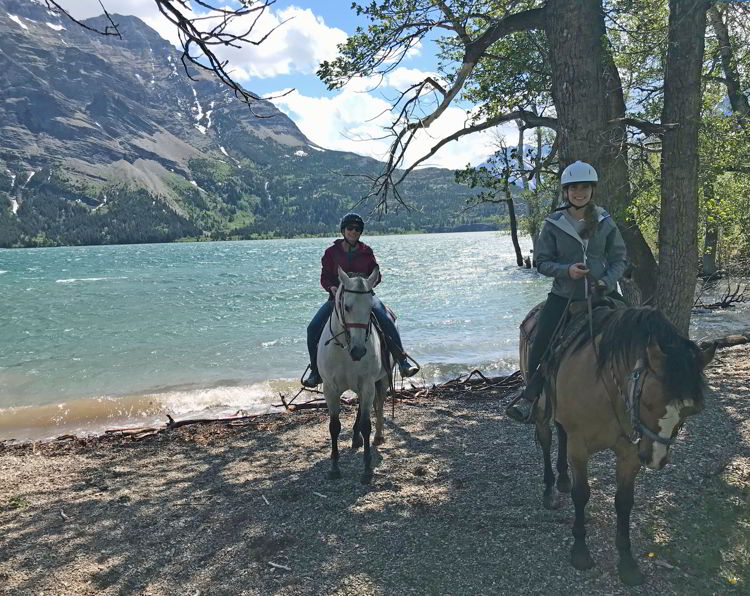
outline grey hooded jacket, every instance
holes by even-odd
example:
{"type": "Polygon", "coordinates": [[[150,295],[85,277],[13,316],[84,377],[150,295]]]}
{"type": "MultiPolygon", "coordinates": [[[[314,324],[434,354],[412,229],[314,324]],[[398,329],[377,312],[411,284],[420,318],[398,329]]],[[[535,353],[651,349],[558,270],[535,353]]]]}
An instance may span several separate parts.
{"type": "Polygon", "coordinates": [[[607,211],[597,206],[598,226],[588,241],[581,238],[562,211],[555,212],[546,218],[536,246],[536,259],[538,271],[544,275],[555,278],[551,293],[575,300],[584,300],[587,295],[585,279],[573,280],[569,275],[569,267],[576,263],[585,263],[594,279],[603,280],[607,285],[607,292],[616,291],[616,285],[626,268],[626,247],[618,228],[607,211]]]}

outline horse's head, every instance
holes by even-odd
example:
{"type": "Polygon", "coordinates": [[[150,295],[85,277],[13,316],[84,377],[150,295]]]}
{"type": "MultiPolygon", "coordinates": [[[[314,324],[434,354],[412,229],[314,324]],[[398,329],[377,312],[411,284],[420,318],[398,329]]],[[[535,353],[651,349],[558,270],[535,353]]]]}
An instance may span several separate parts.
{"type": "Polygon", "coordinates": [[[704,350],[683,335],[659,310],[648,307],[632,307],[615,310],[601,320],[601,332],[598,357],[598,372],[600,376],[609,374],[623,396],[630,424],[620,421],[630,439],[638,444],[638,454],[643,464],[652,469],[660,469],[668,462],[669,450],[687,417],[701,411],[704,406],[704,369],[714,356],[715,344],[704,350]]]}
{"type": "Polygon", "coordinates": [[[646,347],[646,355],[639,360],[631,375],[628,389],[635,403],[640,405],[638,419],[634,419],[634,425],[641,436],[637,446],[641,462],[651,469],[661,469],[668,463],[670,448],[687,417],[699,413],[704,408],[704,384],[703,369],[712,360],[716,347],[715,343],[702,351],[695,343],[679,336],[664,347],[655,340],[646,347]]]}
{"type": "Polygon", "coordinates": [[[372,290],[379,277],[379,271],[377,266],[368,278],[356,277],[349,277],[339,266],[338,273],[340,284],[336,299],[336,307],[339,318],[346,332],[347,344],[351,358],[355,361],[359,361],[367,352],[366,344],[371,330],[370,321],[372,306],[372,290]]]}

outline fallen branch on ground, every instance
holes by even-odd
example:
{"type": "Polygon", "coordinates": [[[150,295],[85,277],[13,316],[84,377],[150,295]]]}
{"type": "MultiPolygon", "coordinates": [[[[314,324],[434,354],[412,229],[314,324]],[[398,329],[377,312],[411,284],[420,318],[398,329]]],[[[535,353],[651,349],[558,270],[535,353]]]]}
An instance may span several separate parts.
{"type": "MultiPolygon", "coordinates": [[[[523,380],[519,370],[507,376],[488,377],[476,368],[467,375],[463,375],[440,384],[435,384],[429,387],[413,385],[410,381],[409,386],[395,391],[393,397],[399,401],[433,398],[454,399],[502,399],[522,385],[523,380]]],[[[283,406],[290,411],[295,411],[305,409],[323,409],[327,407],[324,398],[314,398],[306,402],[299,404],[292,403],[305,388],[288,400],[286,395],[279,393],[283,406]]],[[[353,405],[358,403],[358,398],[342,398],[342,403],[353,405]]],[[[319,390],[310,392],[320,394],[319,390]]]]}
{"type": "Polygon", "coordinates": [[[733,292],[730,284],[727,285],[727,290],[718,301],[710,304],[704,304],[700,295],[694,301],[693,309],[698,310],[706,309],[707,310],[714,310],[728,308],[733,308],[735,304],[743,303],[748,301],[748,299],[745,295],[745,290],[747,290],[747,285],[743,288],[739,282],[733,292]]]}

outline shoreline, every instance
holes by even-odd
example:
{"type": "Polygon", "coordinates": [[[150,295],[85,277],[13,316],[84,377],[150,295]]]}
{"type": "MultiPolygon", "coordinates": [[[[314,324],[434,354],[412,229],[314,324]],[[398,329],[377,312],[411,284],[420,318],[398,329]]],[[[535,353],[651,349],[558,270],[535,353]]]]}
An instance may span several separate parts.
{"type": "MultiPolygon", "coordinates": [[[[107,437],[129,437],[136,440],[161,433],[165,433],[189,425],[225,425],[230,426],[265,417],[273,418],[301,412],[310,409],[325,409],[325,402],[320,403],[320,399],[313,398],[306,403],[290,404],[288,396],[281,392],[277,392],[281,403],[261,404],[266,411],[262,412],[254,412],[249,409],[239,409],[233,414],[218,416],[206,416],[207,410],[192,413],[185,417],[173,417],[169,412],[161,412],[158,417],[155,413],[151,418],[151,422],[143,425],[123,425],[104,429],[100,432],[87,434],[65,433],[50,438],[18,440],[13,438],[0,440],[0,455],[3,449],[53,443],[82,442],[87,445],[107,437]],[[166,417],[166,421],[157,423],[157,418],[162,420],[166,417]]],[[[440,384],[416,385],[408,380],[409,389],[397,391],[395,396],[389,396],[389,400],[405,400],[424,397],[431,391],[439,392],[463,380],[463,375],[440,384]]],[[[744,330],[717,338],[698,342],[699,347],[703,349],[716,342],[718,350],[750,343],[750,330],[744,330]]],[[[508,375],[488,378],[492,383],[500,384],[520,378],[520,370],[508,375]]],[[[477,369],[465,375],[468,382],[476,375],[482,379],[488,379],[477,369]]],[[[320,391],[309,391],[300,387],[293,400],[301,394],[320,395],[320,391]]],[[[344,397],[341,401],[348,405],[356,402],[356,398],[352,399],[344,397]]],[[[492,399],[502,399],[505,394],[494,394],[492,399]]],[[[50,404],[44,408],[55,409],[58,404],[50,404]]],[[[137,396],[137,398],[147,399],[153,396],[137,396]]],[[[513,383],[512,388],[517,388],[517,384],[513,383]]]]}
{"type": "MultiPolygon", "coordinates": [[[[188,426],[232,426],[243,425],[252,421],[281,420],[285,417],[311,410],[326,410],[326,405],[320,391],[301,389],[292,397],[279,393],[281,404],[272,404],[273,411],[250,413],[246,410],[239,410],[233,414],[217,417],[193,416],[176,419],[166,412],[166,422],[137,426],[125,426],[106,429],[102,433],[78,435],[70,433],[47,439],[31,440],[0,439],[0,455],[4,449],[18,449],[23,450],[30,447],[34,451],[38,445],[59,444],[72,444],[89,447],[106,438],[129,438],[133,440],[139,440],[188,426]],[[304,399],[296,403],[296,398],[304,394],[304,399]]],[[[520,383],[520,373],[517,371],[508,375],[496,377],[486,377],[478,369],[440,384],[434,384],[430,387],[409,383],[409,387],[398,390],[387,400],[395,406],[395,403],[422,399],[439,394],[449,394],[459,388],[462,393],[468,390],[480,393],[485,385],[490,386],[489,393],[493,399],[500,399],[510,391],[517,389],[520,383]],[[502,387],[503,393],[497,390],[502,387]]],[[[357,402],[356,396],[349,397],[345,395],[341,397],[342,406],[347,407],[354,406],[357,402]]]]}

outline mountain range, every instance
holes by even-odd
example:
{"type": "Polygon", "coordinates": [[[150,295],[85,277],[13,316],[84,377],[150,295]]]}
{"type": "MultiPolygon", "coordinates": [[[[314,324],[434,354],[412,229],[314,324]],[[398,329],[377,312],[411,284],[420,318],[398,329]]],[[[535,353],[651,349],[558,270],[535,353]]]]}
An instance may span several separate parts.
{"type": "MultiPolygon", "coordinates": [[[[0,247],[172,241],[182,239],[220,239],[335,234],[340,215],[356,206],[366,214],[371,205],[356,205],[370,182],[353,174],[377,174],[383,165],[372,158],[323,148],[308,140],[292,121],[269,101],[257,100],[250,109],[208,72],[193,68],[188,78],[178,50],[135,16],[113,15],[122,37],[96,35],[50,10],[38,0],[0,0],[0,247]]],[[[369,229],[378,232],[439,231],[497,228],[500,210],[488,204],[466,212],[465,200],[473,191],[455,183],[452,170],[429,168],[412,172],[404,186],[403,197],[414,209],[399,209],[371,222],[369,229]]],[[[83,22],[101,30],[108,24],[103,16],[83,22]]]]}

